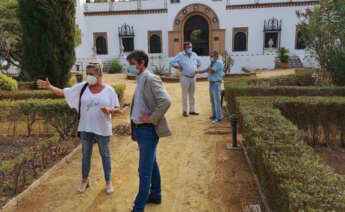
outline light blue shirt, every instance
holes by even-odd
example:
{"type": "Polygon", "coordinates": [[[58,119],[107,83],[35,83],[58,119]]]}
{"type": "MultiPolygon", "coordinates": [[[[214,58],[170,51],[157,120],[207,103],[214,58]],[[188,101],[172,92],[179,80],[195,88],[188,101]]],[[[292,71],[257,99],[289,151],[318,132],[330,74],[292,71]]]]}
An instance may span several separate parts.
{"type": "Polygon", "coordinates": [[[204,71],[208,73],[208,80],[212,82],[221,81],[222,81],[223,71],[224,66],[222,61],[218,60],[212,65],[212,70],[216,73],[210,73],[210,66],[204,71]]]}
{"type": "Polygon", "coordinates": [[[182,75],[191,77],[195,76],[195,72],[201,64],[200,60],[197,54],[193,52],[190,56],[187,55],[185,51],[184,51],[182,52],[181,52],[174,58],[170,61],[170,65],[173,66],[177,66],[182,68],[182,72],[181,73],[182,75]]]}

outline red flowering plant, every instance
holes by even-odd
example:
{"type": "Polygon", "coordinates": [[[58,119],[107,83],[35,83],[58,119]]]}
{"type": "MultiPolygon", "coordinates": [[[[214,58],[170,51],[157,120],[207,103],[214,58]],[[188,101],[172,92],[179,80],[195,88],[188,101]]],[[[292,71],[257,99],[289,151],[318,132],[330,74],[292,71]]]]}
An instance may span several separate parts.
{"type": "Polygon", "coordinates": [[[320,4],[312,8],[306,8],[303,12],[298,10],[297,15],[301,22],[297,26],[298,30],[302,33],[302,38],[307,50],[320,64],[320,72],[321,80],[327,81],[331,84],[341,85],[345,85],[345,10],[345,0],[320,0],[320,4]]]}

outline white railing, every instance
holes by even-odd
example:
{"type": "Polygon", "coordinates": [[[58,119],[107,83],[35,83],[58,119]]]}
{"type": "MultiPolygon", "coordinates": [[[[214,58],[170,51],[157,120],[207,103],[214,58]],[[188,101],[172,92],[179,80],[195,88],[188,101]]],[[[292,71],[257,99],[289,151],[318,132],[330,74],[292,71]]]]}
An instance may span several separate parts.
{"type": "Polygon", "coordinates": [[[114,1],[108,0],[108,2],[95,2],[92,0],[90,0],[90,3],[86,3],[85,6],[85,12],[95,12],[116,11],[121,11],[140,10],[161,9],[166,9],[167,7],[167,0],[124,0],[114,1]]]}
{"type": "Polygon", "coordinates": [[[238,5],[253,4],[257,4],[274,3],[281,3],[298,2],[314,1],[316,0],[227,0],[227,5],[238,5]]]}

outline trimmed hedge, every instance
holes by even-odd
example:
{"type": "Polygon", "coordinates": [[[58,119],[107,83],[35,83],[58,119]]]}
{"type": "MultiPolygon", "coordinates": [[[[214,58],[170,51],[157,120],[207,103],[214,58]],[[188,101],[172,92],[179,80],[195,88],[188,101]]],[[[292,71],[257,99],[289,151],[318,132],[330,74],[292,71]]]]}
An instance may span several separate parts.
{"type": "Polygon", "coordinates": [[[18,84],[16,80],[12,78],[0,73],[0,91],[2,90],[13,91],[18,89],[18,84]]]}
{"type": "Polygon", "coordinates": [[[300,130],[290,121],[281,115],[280,110],[273,107],[274,97],[241,97],[236,99],[241,107],[237,108],[240,115],[240,129],[244,138],[244,144],[247,148],[250,159],[252,162],[256,173],[260,180],[261,185],[271,207],[275,211],[283,212],[287,211],[291,212],[300,211],[345,211],[345,178],[334,173],[318,156],[314,154],[312,148],[303,141],[305,134],[300,130]]]}
{"type": "Polygon", "coordinates": [[[231,104],[236,102],[236,97],[239,96],[288,96],[292,97],[305,96],[345,96],[345,87],[327,87],[305,86],[297,86],[297,84],[308,84],[307,82],[311,80],[310,77],[310,72],[307,71],[297,72],[297,75],[290,75],[271,78],[262,78],[262,79],[251,77],[243,77],[235,78],[225,82],[225,87],[227,98],[230,102],[230,112],[235,114],[236,110],[236,104],[231,104]],[[294,86],[277,86],[280,84],[285,84],[292,85],[294,86]]]}
{"type": "Polygon", "coordinates": [[[0,94],[0,100],[22,100],[31,98],[38,99],[53,99],[64,98],[55,95],[49,91],[45,90],[21,90],[17,91],[1,91],[0,94]]]}
{"type": "MultiPolygon", "coordinates": [[[[0,91],[0,100],[20,100],[32,98],[35,99],[57,99],[64,98],[55,95],[49,91],[45,90],[20,90],[18,91],[0,91]]],[[[126,86],[125,84],[119,84],[117,85],[112,85],[118,96],[120,102],[121,101],[122,101],[125,92],[126,86]]]]}
{"type": "MultiPolygon", "coordinates": [[[[69,108],[69,107],[64,99],[26,99],[28,100],[8,101],[0,101],[0,107],[1,111],[3,111],[1,115],[8,121],[14,123],[18,121],[25,121],[27,129],[28,135],[29,137],[32,132],[32,127],[34,123],[38,120],[43,120],[54,128],[61,138],[65,138],[77,135],[76,134],[78,121],[77,118],[77,114],[76,110],[69,108]]],[[[14,135],[16,130],[16,126],[17,125],[13,124],[13,129],[14,135]]]]}
{"type": "Polygon", "coordinates": [[[280,110],[285,117],[290,120],[301,129],[308,133],[307,137],[309,144],[317,145],[317,144],[321,143],[325,145],[335,145],[338,143],[345,148],[345,98],[335,97],[328,98],[324,97],[305,97],[303,98],[284,98],[274,101],[273,105],[280,110]]]}
{"type": "Polygon", "coordinates": [[[315,80],[313,76],[313,74],[318,71],[314,69],[297,69],[296,71],[295,69],[295,74],[275,77],[269,78],[259,78],[246,81],[249,86],[261,87],[286,86],[314,86],[315,84],[315,80]]]}

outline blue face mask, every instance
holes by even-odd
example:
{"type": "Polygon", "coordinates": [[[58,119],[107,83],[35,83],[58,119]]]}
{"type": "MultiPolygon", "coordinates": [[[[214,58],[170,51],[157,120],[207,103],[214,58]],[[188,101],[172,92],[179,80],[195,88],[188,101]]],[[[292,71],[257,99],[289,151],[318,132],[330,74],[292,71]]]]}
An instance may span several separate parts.
{"type": "Polygon", "coordinates": [[[212,58],[209,60],[213,63],[217,61],[213,58],[212,58]]]}
{"type": "Polygon", "coordinates": [[[192,52],[192,48],[188,48],[187,51],[189,54],[192,54],[193,50],[192,52]]]}
{"type": "Polygon", "coordinates": [[[135,65],[130,65],[128,68],[129,73],[136,75],[140,72],[137,70],[135,65]]]}

